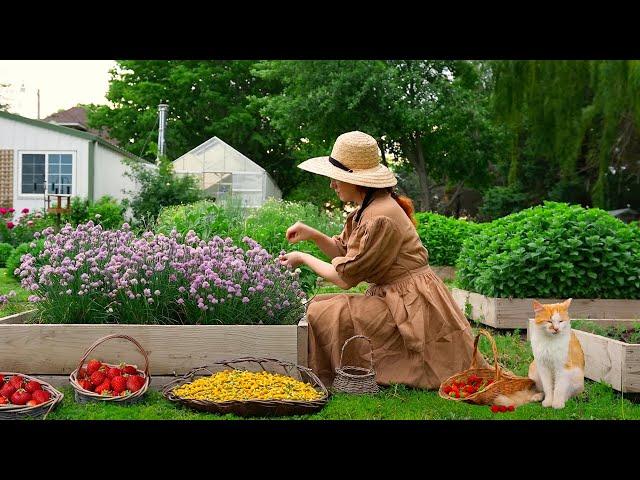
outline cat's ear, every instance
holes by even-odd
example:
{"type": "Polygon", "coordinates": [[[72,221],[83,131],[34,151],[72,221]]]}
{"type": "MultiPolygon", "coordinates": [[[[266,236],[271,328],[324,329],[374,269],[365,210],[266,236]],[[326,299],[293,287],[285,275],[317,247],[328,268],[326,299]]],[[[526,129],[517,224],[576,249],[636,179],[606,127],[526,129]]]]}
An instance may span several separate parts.
{"type": "Polygon", "coordinates": [[[564,307],[567,309],[568,309],[571,303],[572,299],[573,298],[570,298],[566,300],[563,303],[564,307]]]}
{"type": "Polygon", "coordinates": [[[544,308],[542,304],[536,300],[534,300],[533,303],[534,312],[537,313],[538,313],[544,310],[544,308]]]}

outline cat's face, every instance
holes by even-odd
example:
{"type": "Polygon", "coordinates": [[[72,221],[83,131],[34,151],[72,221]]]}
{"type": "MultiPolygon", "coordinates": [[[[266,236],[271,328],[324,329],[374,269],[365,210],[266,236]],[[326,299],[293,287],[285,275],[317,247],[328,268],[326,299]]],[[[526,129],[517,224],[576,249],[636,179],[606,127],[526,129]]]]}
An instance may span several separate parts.
{"type": "Polygon", "coordinates": [[[549,335],[557,335],[563,333],[566,329],[570,328],[570,318],[568,313],[568,309],[572,299],[569,299],[561,303],[551,304],[542,304],[539,302],[534,300],[533,304],[535,315],[535,321],[536,325],[549,335]]]}

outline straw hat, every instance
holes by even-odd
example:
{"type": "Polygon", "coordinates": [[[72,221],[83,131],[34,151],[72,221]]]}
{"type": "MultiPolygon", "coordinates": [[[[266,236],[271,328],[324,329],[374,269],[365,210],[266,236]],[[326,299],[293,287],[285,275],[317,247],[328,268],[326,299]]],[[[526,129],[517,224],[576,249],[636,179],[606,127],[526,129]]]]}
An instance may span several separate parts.
{"type": "Polygon", "coordinates": [[[304,170],[329,177],[337,180],[352,184],[377,188],[391,187],[397,184],[397,180],[394,174],[386,167],[380,164],[381,159],[379,150],[376,140],[368,134],[358,131],[353,131],[342,134],[338,137],[334,145],[330,156],[317,157],[309,159],[297,166],[304,170]]]}

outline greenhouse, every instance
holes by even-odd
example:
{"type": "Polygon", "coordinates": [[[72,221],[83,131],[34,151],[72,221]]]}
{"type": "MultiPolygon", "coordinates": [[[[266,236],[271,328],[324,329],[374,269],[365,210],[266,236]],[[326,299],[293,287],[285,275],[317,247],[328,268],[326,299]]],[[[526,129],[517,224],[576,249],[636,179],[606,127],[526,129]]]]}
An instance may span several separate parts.
{"type": "Polygon", "coordinates": [[[195,177],[208,197],[219,200],[232,195],[236,198],[240,198],[245,207],[259,207],[270,197],[281,198],[282,194],[274,180],[263,168],[241,153],[220,139],[215,136],[173,161],[174,170],[177,175],[189,175],[195,177]]]}

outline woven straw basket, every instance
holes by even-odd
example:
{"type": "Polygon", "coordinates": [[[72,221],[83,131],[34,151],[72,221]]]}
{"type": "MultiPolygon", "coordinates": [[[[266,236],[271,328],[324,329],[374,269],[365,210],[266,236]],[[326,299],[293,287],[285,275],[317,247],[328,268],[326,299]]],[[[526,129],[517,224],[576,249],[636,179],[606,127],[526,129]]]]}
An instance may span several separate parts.
{"type": "Polygon", "coordinates": [[[341,350],[340,365],[336,370],[336,376],[332,388],[336,392],[355,394],[374,394],[380,391],[379,387],[375,381],[375,371],[373,367],[373,353],[371,341],[368,337],[361,335],[356,335],[346,340],[341,350]],[[366,339],[369,343],[371,357],[369,369],[353,366],[349,366],[343,367],[343,356],[345,348],[349,342],[357,338],[366,339]]]}
{"type": "Polygon", "coordinates": [[[501,394],[511,394],[519,391],[533,388],[535,384],[532,380],[526,377],[519,377],[502,370],[497,360],[498,356],[496,344],[492,336],[487,330],[481,329],[479,333],[475,338],[473,355],[470,367],[467,369],[450,377],[441,384],[439,390],[439,396],[446,399],[456,401],[463,401],[479,405],[491,405],[496,397],[501,394]],[[493,379],[494,382],[482,390],[471,394],[465,397],[457,398],[444,394],[444,388],[456,381],[466,381],[473,373],[483,380],[493,379]],[[491,344],[494,358],[494,368],[476,368],[476,355],[478,346],[478,342],[481,335],[487,337],[491,344]]]}
{"type": "Polygon", "coordinates": [[[0,405],[0,420],[10,420],[25,419],[29,418],[34,419],[46,419],[47,415],[62,401],[64,395],[48,383],[34,377],[20,373],[10,372],[0,372],[7,380],[14,375],[19,375],[25,378],[26,381],[34,380],[40,383],[43,390],[47,391],[51,396],[48,401],[36,406],[16,405],[0,405]]]}
{"type": "Polygon", "coordinates": [[[312,370],[306,367],[275,359],[252,357],[242,357],[237,359],[215,362],[209,365],[193,369],[184,375],[165,385],[162,390],[162,395],[170,401],[182,404],[196,410],[221,414],[226,414],[230,413],[245,417],[252,416],[279,416],[311,414],[320,410],[327,404],[329,393],[326,388],[312,370]],[[235,400],[218,402],[207,400],[200,400],[183,398],[174,394],[174,389],[204,376],[212,375],[221,371],[230,369],[235,370],[265,371],[273,373],[285,375],[310,384],[323,396],[317,400],[235,400]]]}
{"type": "MultiPolygon", "coordinates": [[[[80,360],[76,369],[70,374],[69,379],[71,384],[75,391],[75,400],[79,403],[86,403],[92,401],[98,401],[113,402],[121,404],[126,404],[135,403],[141,400],[148,389],[151,379],[149,371],[149,360],[146,352],[140,344],[133,338],[127,335],[121,334],[111,334],[99,339],[91,345],[80,360]],[[109,396],[103,395],[83,389],[78,383],[77,374],[92,351],[101,344],[106,341],[115,338],[120,338],[128,340],[135,345],[143,356],[145,361],[145,366],[143,371],[136,368],[138,373],[144,375],[145,382],[142,388],[136,392],[123,396],[109,396]]],[[[105,363],[104,364],[110,367],[118,367],[118,365],[105,363]]]]}

